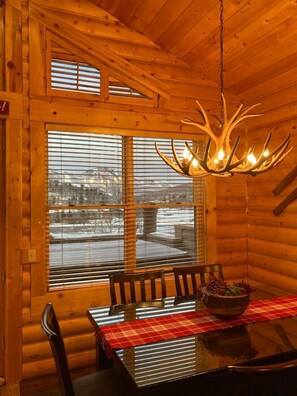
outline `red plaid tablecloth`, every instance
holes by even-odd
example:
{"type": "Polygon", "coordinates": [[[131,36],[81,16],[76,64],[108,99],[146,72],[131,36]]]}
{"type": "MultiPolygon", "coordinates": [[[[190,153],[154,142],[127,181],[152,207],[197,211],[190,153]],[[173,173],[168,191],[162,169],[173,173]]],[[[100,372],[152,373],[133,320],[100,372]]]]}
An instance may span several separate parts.
{"type": "Polygon", "coordinates": [[[109,356],[111,349],[121,349],[161,341],[183,337],[196,334],[248,324],[272,320],[297,315],[297,296],[288,296],[262,300],[252,301],[245,313],[236,319],[232,320],[222,320],[212,315],[205,309],[194,311],[144,319],[130,321],[107,325],[104,325],[99,328],[98,335],[102,341],[103,347],[109,356]]]}

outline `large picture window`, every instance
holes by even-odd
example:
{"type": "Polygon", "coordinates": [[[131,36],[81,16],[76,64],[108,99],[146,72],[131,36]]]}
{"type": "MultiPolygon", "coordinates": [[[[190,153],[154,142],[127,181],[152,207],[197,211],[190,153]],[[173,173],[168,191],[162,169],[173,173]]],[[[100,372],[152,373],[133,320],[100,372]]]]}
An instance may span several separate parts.
{"type": "MultiPolygon", "coordinates": [[[[170,140],[140,137],[110,135],[106,134],[48,131],[47,148],[48,210],[47,256],[48,268],[48,284],[50,289],[94,283],[105,281],[112,272],[149,269],[155,267],[170,269],[176,265],[185,265],[205,262],[204,236],[204,179],[194,180],[180,176],[166,166],[156,153],[154,145],[156,141],[162,152],[170,151],[170,140]]],[[[181,151],[184,142],[175,142],[181,151]]]]}

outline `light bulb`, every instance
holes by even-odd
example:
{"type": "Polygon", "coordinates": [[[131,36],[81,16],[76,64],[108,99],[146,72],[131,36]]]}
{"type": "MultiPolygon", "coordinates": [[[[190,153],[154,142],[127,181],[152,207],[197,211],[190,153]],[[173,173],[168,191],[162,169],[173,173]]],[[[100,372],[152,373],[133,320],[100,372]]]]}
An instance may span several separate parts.
{"type": "Polygon", "coordinates": [[[255,155],[253,153],[249,153],[251,154],[248,154],[247,159],[250,163],[254,165],[257,161],[255,155]]]}
{"type": "Polygon", "coordinates": [[[188,160],[189,158],[190,153],[187,147],[186,146],[183,152],[183,158],[188,160]]]}
{"type": "Polygon", "coordinates": [[[225,156],[224,150],[221,148],[218,153],[218,160],[223,160],[225,156]]]}
{"type": "Polygon", "coordinates": [[[266,158],[269,154],[269,151],[270,150],[266,149],[263,154],[266,158]]]}
{"type": "Polygon", "coordinates": [[[197,167],[198,166],[198,162],[195,158],[192,163],[193,167],[197,167]]]}

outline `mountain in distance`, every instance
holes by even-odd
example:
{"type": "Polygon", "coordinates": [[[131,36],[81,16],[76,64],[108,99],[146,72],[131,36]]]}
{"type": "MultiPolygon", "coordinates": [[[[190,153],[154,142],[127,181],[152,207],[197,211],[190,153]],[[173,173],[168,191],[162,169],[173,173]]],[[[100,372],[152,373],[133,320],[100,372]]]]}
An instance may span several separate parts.
{"type": "MultiPolygon", "coordinates": [[[[70,173],[65,171],[49,170],[49,199],[53,205],[60,204],[76,205],[97,203],[104,204],[114,204],[121,203],[122,195],[122,177],[109,167],[101,167],[97,166],[80,173],[70,173]]],[[[165,179],[166,175],[164,175],[164,179],[159,178],[155,179],[135,175],[134,180],[134,192],[138,202],[155,202],[159,201],[166,202],[180,202],[184,201],[185,195],[188,196],[192,189],[192,182],[171,182],[165,179]]]]}

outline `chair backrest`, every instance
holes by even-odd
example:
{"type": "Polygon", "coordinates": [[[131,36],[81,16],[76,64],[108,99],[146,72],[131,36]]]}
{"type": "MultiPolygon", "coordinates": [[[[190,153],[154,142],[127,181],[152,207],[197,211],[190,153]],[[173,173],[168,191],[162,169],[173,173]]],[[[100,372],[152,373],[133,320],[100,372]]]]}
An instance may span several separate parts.
{"type": "Polygon", "coordinates": [[[216,276],[224,280],[222,266],[221,264],[208,264],[206,265],[197,265],[183,266],[173,267],[173,269],[175,280],[176,294],[176,298],[175,302],[178,303],[183,301],[190,300],[194,299],[196,290],[208,280],[206,275],[211,276],[216,276]]]}
{"type": "MultiPolygon", "coordinates": [[[[235,392],[240,394],[241,389],[247,391],[251,394],[257,396],[263,396],[280,395],[293,396],[297,395],[297,382],[296,378],[297,372],[297,365],[296,352],[295,357],[289,360],[275,363],[259,365],[232,365],[227,367],[228,383],[233,386],[235,392]]],[[[230,390],[232,394],[232,389],[230,389],[230,390]]]]}
{"type": "Polygon", "coordinates": [[[219,278],[224,279],[223,273],[222,266],[221,264],[205,264],[207,265],[202,265],[203,269],[201,273],[201,285],[203,285],[208,281],[209,277],[214,276],[218,277],[219,278]]]}
{"type": "Polygon", "coordinates": [[[54,309],[51,303],[48,303],[45,308],[42,315],[41,322],[41,326],[43,331],[47,337],[49,341],[54,359],[62,393],[65,396],[75,396],[75,395],[69,369],[64,343],[60,330],[59,324],[56,317],[54,309]]]}
{"type": "Polygon", "coordinates": [[[164,271],[160,270],[155,271],[151,271],[139,273],[123,273],[113,274],[109,276],[110,282],[111,314],[124,310],[133,308],[151,306],[159,307],[163,305],[163,300],[166,296],[166,288],[164,271]]]}

